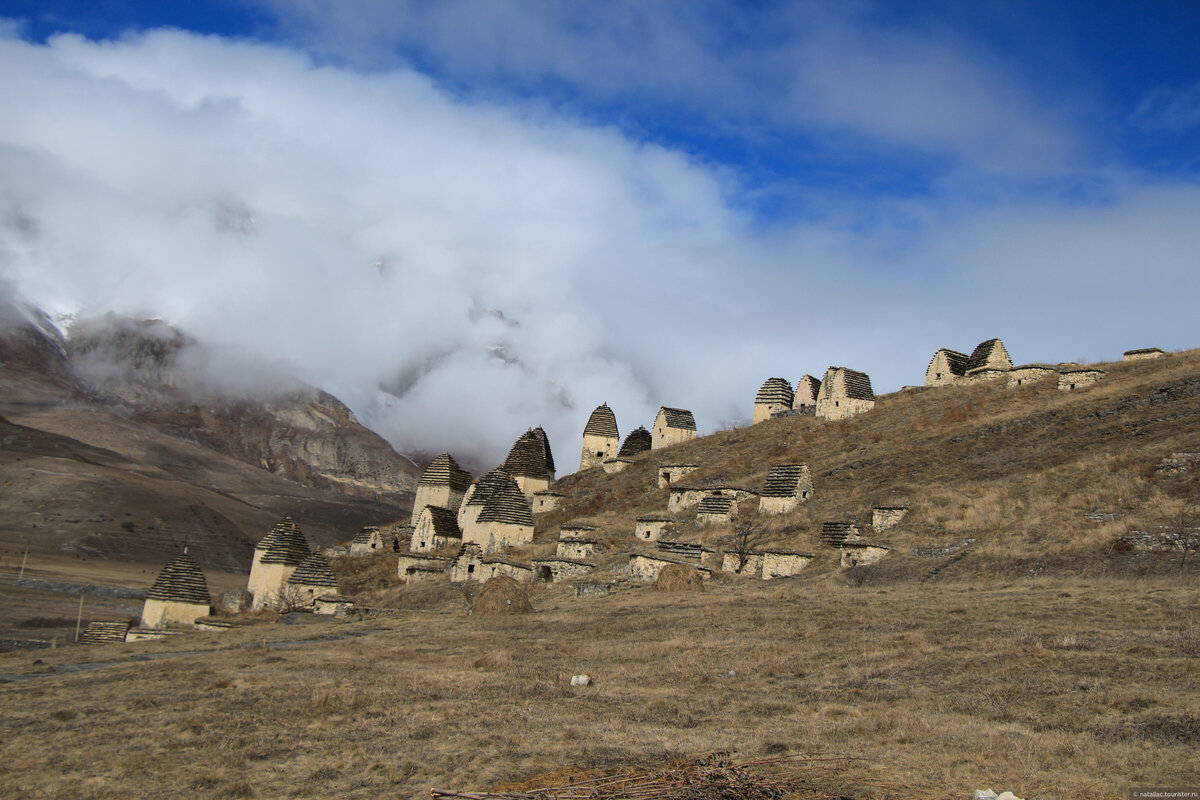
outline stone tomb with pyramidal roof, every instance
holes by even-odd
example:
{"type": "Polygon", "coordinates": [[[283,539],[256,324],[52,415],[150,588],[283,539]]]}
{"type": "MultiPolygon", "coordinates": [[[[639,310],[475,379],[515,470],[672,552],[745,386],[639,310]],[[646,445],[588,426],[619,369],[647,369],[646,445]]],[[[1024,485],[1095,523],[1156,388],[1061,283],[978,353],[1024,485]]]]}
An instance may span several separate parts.
{"type": "Polygon", "coordinates": [[[448,509],[436,506],[426,506],[420,513],[410,541],[410,552],[427,552],[448,549],[457,550],[463,544],[463,534],[458,524],[455,513],[448,509]]]}
{"type": "Polygon", "coordinates": [[[203,572],[186,551],[165,566],[148,592],[142,609],[141,626],[148,628],[159,628],[175,625],[192,626],[197,618],[209,616],[211,612],[211,600],[203,572]]]}
{"type": "Polygon", "coordinates": [[[485,553],[493,553],[508,547],[519,546],[532,542],[534,530],[532,513],[525,495],[505,468],[499,468],[487,474],[474,484],[463,505],[459,520],[463,544],[473,543],[479,545],[485,553]]]}
{"type": "Polygon", "coordinates": [[[792,410],[806,414],[814,414],[821,381],[810,375],[805,374],[798,383],[794,395],[792,410]]]}
{"type": "Polygon", "coordinates": [[[582,470],[601,465],[617,456],[620,442],[619,433],[614,413],[605,402],[593,411],[584,429],[580,465],[579,469],[582,470]]]}
{"type": "Polygon", "coordinates": [[[422,474],[418,482],[413,508],[411,523],[415,526],[422,509],[426,506],[434,506],[448,509],[454,513],[458,512],[463,499],[471,484],[472,478],[470,474],[461,468],[449,453],[442,453],[432,461],[422,474]]]}
{"type": "Polygon", "coordinates": [[[337,595],[339,588],[336,578],[326,558],[320,552],[311,552],[296,568],[289,577],[285,594],[291,606],[312,608],[318,598],[337,595]]]}
{"type": "Polygon", "coordinates": [[[875,398],[869,377],[865,373],[844,367],[831,367],[827,371],[821,383],[815,414],[819,418],[834,420],[846,419],[871,410],[875,405],[875,398]]]}
{"type": "Polygon", "coordinates": [[[548,439],[543,429],[539,426],[521,435],[510,450],[503,467],[516,483],[529,502],[535,493],[547,490],[555,478],[555,466],[548,439]]]}
{"type": "Polygon", "coordinates": [[[759,500],[759,513],[779,514],[791,512],[798,503],[806,501],[812,497],[813,487],[809,467],[803,464],[773,465],[769,471],[763,493],[759,500]]]}
{"type": "Polygon", "coordinates": [[[352,540],[348,551],[350,556],[359,556],[386,553],[391,554],[399,551],[396,534],[384,534],[378,526],[365,526],[360,529],[352,540]]]}
{"type": "Polygon", "coordinates": [[[278,522],[255,547],[247,589],[253,596],[252,608],[257,609],[275,607],[293,572],[310,555],[310,548],[302,532],[292,518],[288,517],[278,522]]]}
{"type": "Polygon", "coordinates": [[[697,439],[697,427],[691,411],[683,409],[663,406],[659,411],[653,424],[652,437],[652,449],[657,449],[697,439]]]}
{"type": "Polygon", "coordinates": [[[795,396],[789,381],[783,378],[771,377],[764,382],[757,392],[754,403],[752,425],[768,420],[777,413],[791,411],[795,396]]]}
{"type": "Polygon", "coordinates": [[[618,452],[618,456],[622,458],[632,458],[641,453],[646,452],[652,449],[652,435],[642,426],[640,426],[627,435],[618,452]]]}

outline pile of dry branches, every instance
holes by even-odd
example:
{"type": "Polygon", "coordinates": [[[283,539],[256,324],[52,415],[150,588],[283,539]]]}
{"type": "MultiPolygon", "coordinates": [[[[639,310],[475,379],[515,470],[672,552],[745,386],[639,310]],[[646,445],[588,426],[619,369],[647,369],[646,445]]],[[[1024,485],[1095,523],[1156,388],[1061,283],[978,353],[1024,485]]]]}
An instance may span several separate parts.
{"type": "MultiPolygon", "coordinates": [[[[599,777],[567,785],[536,789],[520,792],[459,792],[431,789],[432,800],[593,800],[779,800],[802,788],[801,770],[816,763],[853,760],[844,756],[795,755],[731,764],[719,756],[672,764],[665,768],[651,771],[632,771],[599,777]],[[748,768],[776,764],[773,777],[753,773],[748,768]],[[777,769],[785,765],[790,769],[777,769]]],[[[815,792],[807,797],[835,800],[832,796],[815,792]]]]}

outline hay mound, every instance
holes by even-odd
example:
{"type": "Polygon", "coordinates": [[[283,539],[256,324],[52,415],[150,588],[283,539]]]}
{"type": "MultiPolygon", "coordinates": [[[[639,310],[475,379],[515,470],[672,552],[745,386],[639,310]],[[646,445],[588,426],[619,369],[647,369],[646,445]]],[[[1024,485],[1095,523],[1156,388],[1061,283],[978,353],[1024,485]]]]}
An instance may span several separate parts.
{"type": "Polygon", "coordinates": [[[472,607],[472,616],[491,616],[530,613],[533,609],[526,593],[512,577],[500,575],[486,581],[478,594],[472,607]]]}
{"type": "Polygon", "coordinates": [[[699,570],[692,566],[681,564],[669,564],[662,569],[655,583],[656,591],[678,592],[695,591],[704,592],[703,579],[699,570]]]}

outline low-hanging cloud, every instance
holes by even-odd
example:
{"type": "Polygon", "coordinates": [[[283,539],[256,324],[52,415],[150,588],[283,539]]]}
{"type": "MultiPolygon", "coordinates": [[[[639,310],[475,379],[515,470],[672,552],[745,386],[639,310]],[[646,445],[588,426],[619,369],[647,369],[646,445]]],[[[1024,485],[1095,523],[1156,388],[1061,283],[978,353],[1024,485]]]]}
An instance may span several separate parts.
{"type": "Polygon", "coordinates": [[[1197,206],[1196,186],[1146,187],[1133,176],[1101,204],[1045,203],[1032,212],[1015,196],[965,211],[951,198],[880,202],[873,225],[843,215],[767,227],[744,213],[735,176],[533,102],[507,104],[457,97],[410,68],[364,74],[320,64],[287,47],[158,30],[104,43],[66,34],[42,44],[0,38],[0,102],[12,112],[0,116],[0,275],[28,300],[55,314],[93,315],[107,311],[162,318],[216,347],[248,357],[273,366],[261,376],[291,374],[334,393],[402,450],[463,453],[494,463],[526,427],[543,424],[567,472],[588,413],[602,401],[615,408],[622,433],[651,420],[660,403],[693,408],[703,431],[749,415],[754,390],[770,374],[792,379],[841,363],[869,371],[879,391],[919,382],[932,349],[1003,335],[1018,360],[1113,356],[1123,346],[1188,345],[1186,325],[1155,315],[1151,287],[1169,281],[1194,297],[1197,271],[1186,268],[1197,242],[1181,210],[1197,206]],[[1093,253],[1104,253],[1103,271],[1093,272],[1093,253]]]}

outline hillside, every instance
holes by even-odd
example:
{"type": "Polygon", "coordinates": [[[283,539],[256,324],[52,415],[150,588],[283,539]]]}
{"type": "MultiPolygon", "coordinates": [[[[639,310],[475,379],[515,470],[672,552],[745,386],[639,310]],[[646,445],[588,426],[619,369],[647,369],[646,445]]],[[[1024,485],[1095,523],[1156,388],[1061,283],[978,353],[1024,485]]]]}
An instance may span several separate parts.
{"type": "MultiPolygon", "coordinates": [[[[626,470],[609,476],[597,468],[562,478],[552,488],[568,496],[559,511],[538,517],[539,541],[553,540],[558,524],[583,519],[597,523],[615,549],[627,549],[637,515],[666,512],[668,491],[656,487],[656,467],[665,463],[696,463],[701,467],[681,482],[690,485],[731,485],[761,491],[771,464],[809,464],[814,485],[814,499],[787,515],[761,518],[771,544],[824,556],[811,565],[818,570],[836,560],[836,552],[818,541],[823,521],[854,520],[864,525],[864,539],[896,548],[876,569],[862,570],[863,576],[891,574],[922,577],[944,564],[957,575],[1022,574],[1173,569],[1179,558],[1156,558],[1117,540],[1132,531],[1157,532],[1159,526],[1175,524],[1199,496],[1194,472],[1168,474],[1155,467],[1174,452],[1200,452],[1200,351],[1190,351],[1159,360],[1100,364],[1109,373],[1099,384],[1071,392],[1058,391],[1054,379],[1008,390],[1003,381],[973,385],[910,389],[880,397],[873,412],[835,423],[806,416],[785,417],[706,436],[692,442],[639,455],[626,470]],[[906,506],[911,509],[900,526],[876,536],[870,528],[872,506],[906,506]]],[[[678,516],[679,538],[719,545],[728,529],[696,527],[694,509],[678,516]]],[[[754,523],[755,503],[744,504],[753,510],[742,519],[754,523]]]]}
{"type": "Polygon", "coordinates": [[[7,309],[0,332],[0,472],[6,491],[0,497],[0,549],[74,554],[79,557],[164,562],[188,543],[204,567],[241,572],[248,568],[252,544],[282,515],[300,516],[314,545],[341,541],[362,525],[408,515],[417,468],[378,436],[358,423],[351,412],[333,396],[291,380],[265,397],[207,387],[190,367],[194,342],[161,323],[109,318],[81,327],[67,340],[38,313],[7,309]]]}

